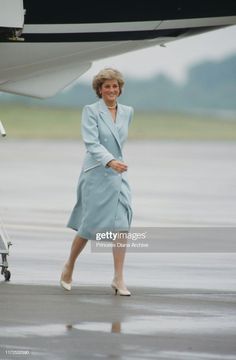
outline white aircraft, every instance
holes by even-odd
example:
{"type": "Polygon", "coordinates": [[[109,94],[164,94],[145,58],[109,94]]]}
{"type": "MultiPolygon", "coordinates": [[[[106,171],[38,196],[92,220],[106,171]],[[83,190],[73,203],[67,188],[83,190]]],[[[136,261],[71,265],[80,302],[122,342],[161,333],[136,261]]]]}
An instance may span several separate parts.
{"type": "Polygon", "coordinates": [[[98,1],[94,3],[87,1],[69,0],[65,1],[59,0],[0,0],[0,91],[42,98],[46,98],[54,95],[89,69],[93,61],[104,58],[155,45],[162,45],[173,40],[219,28],[236,24],[236,0],[219,2],[208,0],[203,1],[160,1],[150,0],[135,2],[121,0],[117,1],[98,1]]]}

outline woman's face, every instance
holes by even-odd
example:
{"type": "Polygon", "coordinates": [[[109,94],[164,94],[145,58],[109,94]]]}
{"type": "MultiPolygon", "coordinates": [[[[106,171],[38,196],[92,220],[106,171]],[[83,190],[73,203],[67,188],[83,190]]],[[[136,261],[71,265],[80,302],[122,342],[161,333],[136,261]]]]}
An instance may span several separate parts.
{"type": "Polygon", "coordinates": [[[112,103],[116,101],[117,98],[120,94],[120,90],[119,85],[117,80],[105,80],[100,89],[100,93],[104,101],[108,103],[112,103]]]}

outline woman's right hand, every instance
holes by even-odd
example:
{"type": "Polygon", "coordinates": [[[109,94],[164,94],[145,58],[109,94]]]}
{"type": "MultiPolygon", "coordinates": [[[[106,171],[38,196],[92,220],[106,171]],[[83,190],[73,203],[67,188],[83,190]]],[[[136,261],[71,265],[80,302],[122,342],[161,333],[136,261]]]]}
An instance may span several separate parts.
{"type": "Polygon", "coordinates": [[[107,166],[110,167],[114,170],[120,173],[125,172],[123,171],[127,171],[128,167],[126,164],[121,161],[116,160],[112,160],[108,162],[107,166]]]}

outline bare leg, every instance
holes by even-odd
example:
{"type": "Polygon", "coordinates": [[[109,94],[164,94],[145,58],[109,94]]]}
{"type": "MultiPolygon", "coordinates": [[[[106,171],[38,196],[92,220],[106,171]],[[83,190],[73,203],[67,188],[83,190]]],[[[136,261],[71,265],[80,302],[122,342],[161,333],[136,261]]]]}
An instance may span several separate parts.
{"type": "Polygon", "coordinates": [[[123,237],[119,237],[119,233],[118,235],[115,241],[114,240],[114,245],[112,249],[113,250],[114,268],[114,280],[119,287],[126,289],[126,287],[124,283],[123,274],[123,269],[126,251],[127,238],[122,236],[123,237]],[[118,242],[122,246],[117,246],[118,242]]]}
{"type": "Polygon", "coordinates": [[[79,235],[76,235],[73,241],[71,248],[70,254],[68,259],[65,265],[63,273],[63,281],[70,283],[72,279],[72,275],[74,267],[75,262],[78,256],[81,252],[87,243],[88,240],[80,237],[79,235]]]}

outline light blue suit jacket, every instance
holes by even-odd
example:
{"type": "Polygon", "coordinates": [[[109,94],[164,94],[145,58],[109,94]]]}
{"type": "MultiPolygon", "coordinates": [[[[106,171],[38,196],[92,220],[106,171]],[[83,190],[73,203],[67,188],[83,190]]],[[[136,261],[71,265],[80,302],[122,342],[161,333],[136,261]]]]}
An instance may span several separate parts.
{"type": "Polygon", "coordinates": [[[109,111],[102,98],[101,100],[94,104],[85,106],[82,113],[82,135],[87,151],[84,161],[83,170],[86,171],[94,167],[101,165],[105,166],[110,160],[115,159],[123,160],[122,151],[124,143],[128,135],[128,128],[133,115],[133,108],[125,105],[118,104],[116,119],[116,123],[115,125],[109,111]]]}

